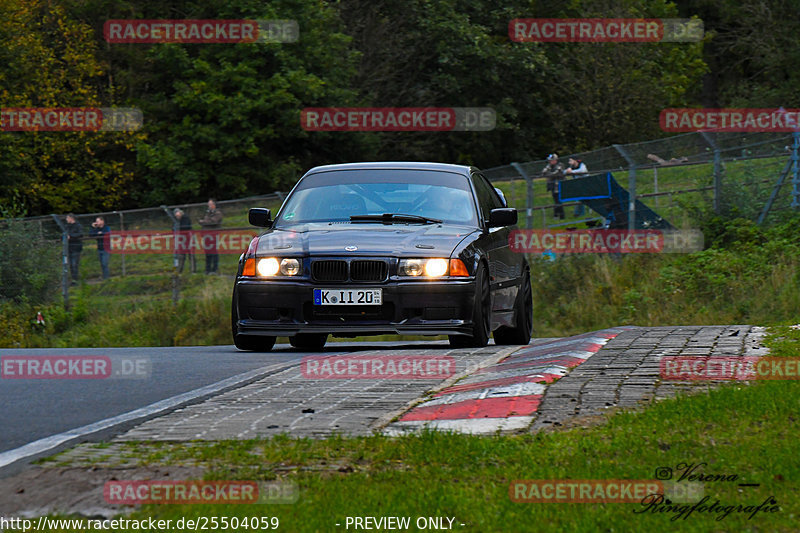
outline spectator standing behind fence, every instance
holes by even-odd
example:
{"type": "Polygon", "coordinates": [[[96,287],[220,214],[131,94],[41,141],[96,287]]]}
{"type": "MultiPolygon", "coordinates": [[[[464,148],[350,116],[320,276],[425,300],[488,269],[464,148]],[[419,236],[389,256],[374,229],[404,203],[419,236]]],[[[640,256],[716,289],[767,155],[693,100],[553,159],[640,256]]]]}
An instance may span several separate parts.
{"type": "Polygon", "coordinates": [[[83,230],[81,224],[76,219],[74,214],[70,213],[65,216],[68,245],[68,259],[72,281],[71,284],[76,286],[79,276],[80,255],[83,247],[83,230]]]}
{"type": "Polygon", "coordinates": [[[559,219],[564,219],[564,210],[559,198],[558,187],[558,182],[564,178],[564,166],[559,162],[557,153],[547,155],[548,162],[542,171],[542,176],[547,179],[546,187],[548,192],[551,192],[554,203],[556,204],[554,208],[554,218],[559,219]]]}
{"type": "Polygon", "coordinates": [[[195,272],[195,259],[193,254],[190,254],[188,242],[190,241],[192,227],[192,223],[189,215],[179,208],[174,208],[174,214],[175,218],[178,222],[178,231],[185,236],[184,240],[180,241],[180,244],[176,244],[176,252],[178,255],[178,270],[181,274],[183,269],[188,255],[191,255],[190,259],[191,263],[191,271],[195,272]]]}
{"type": "MultiPolygon", "coordinates": [[[[220,229],[223,216],[222,212],[216,208],[216,200],[212,198],[207,202],[208,208],[203,217],[198,222],[204,230],[210,232],[220,229]]],[[[217,253],[216,242],[216,233],[213,232],[213,239],[209,239],[204,234],[202,240],[205,251],[205,266],[206,274],[216,273],[218,269],[218,265],[219,257],[217,253]],[[205,244],[209,240],[209,245],[205,244]]]]}
{"type": "Polygon", "coordinates": [[[106,243],[110,243],[109,239],[110,229],[105,223],[103,216],[98,216],[92,224],[91,223],[92,228],[89,232],[89,237],[95,238],[97,241],[98,256],[102,271],[102,277],[104,281],[110,277],[109,270],[109,250],[106,249],[106,243]]]}
{"type": "MultiPolygon", "coordinates": [[[[570,157],[568,160],[568,165],[564,173],[574,178],[582,177],[588,174],[588,169],[584,162],[576,157],[570,157]]],[[[574,209],[574,216],[578,217],[584,214],[585,207],[582,203],[578,203],[574,209]]]]}

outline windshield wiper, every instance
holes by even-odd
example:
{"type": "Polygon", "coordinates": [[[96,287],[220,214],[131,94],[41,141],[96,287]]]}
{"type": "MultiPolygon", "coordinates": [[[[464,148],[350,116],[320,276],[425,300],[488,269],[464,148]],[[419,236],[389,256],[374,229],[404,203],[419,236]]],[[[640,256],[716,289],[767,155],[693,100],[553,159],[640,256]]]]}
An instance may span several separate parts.
{"type": "Polygon", "coordinates": [[[385,224],[391,224],[397,222],[432,224],[442,223],[442,220],[435,219],[417,215],[393,213],[386,213],[382,214],[353,215],[349,217],[351,222],[381,222],[385,224]]]}

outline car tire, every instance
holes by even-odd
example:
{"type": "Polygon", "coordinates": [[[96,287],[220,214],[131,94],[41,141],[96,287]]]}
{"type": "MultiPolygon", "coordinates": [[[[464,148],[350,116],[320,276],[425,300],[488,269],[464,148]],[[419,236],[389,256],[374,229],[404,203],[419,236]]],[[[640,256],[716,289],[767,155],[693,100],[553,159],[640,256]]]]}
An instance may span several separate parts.
{"type": "Polygon", "coordinates": [[[263,336],[243,335],[238,333],[236,324],[237,320],[236,313],[236,297],[235,293],[232,299],[231,312],[231,321],[233,341],[237,349],[245,351],[268,352],[272,349],[276,341],[276,336],[263,336]]]}
{"type": "Polygon", "coordinates": [[[494,332],[495,345],[529,345],[532,332],[532,318],[533,314],[532,305],[532,293],[529,272],[526,272],[524,279],[516,298],[515,305],[515,326],[511,327],[503,326],[494,332]]]}
{"type": "Polygon", "coordinates": [[[485,266],[480,262],[476,272],[475,297],[473,308],[472,325],[472,331],[470,335],[449,335],[449,341],[450,345],[457,348],[472,347],[482,347],[487,346],[491,332],[491,296],[488,277],[485,266]]]}
{"type": "Polygon", "coordinates": [[[327,342],[328,334],[298,334],[289,338],[290,343],[293,347],[304,350],[313,351],[321,351],[327,342]]]}

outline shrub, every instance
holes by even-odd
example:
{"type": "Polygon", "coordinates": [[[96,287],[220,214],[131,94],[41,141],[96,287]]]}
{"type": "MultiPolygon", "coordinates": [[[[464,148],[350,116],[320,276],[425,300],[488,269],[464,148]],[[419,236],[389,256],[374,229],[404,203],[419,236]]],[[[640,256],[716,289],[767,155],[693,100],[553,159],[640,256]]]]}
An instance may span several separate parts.
{"type": "Polygon", "coordinates": [[[58,248],[47,242],[40,235],[37,227],[33,223],[10,219],[0,221],[0,301],[9,300],[18,303],[24,301],[39,303],[45,303],[54,297],[60,280],[60,269],[61,263],[58,248]]]}

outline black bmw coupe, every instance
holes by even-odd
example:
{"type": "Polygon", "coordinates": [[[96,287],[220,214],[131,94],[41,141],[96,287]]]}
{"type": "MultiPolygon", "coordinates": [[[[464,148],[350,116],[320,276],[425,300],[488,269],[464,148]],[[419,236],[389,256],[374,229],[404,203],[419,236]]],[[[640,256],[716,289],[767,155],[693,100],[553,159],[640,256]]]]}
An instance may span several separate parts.
{"type": "Polygon", "coordinates": [[[529,267],[524,255],[509,250],[508,234],[517,222],[517,211],[507,206],[504,198],[475,167],[432,163],[382,162],[331,165],[313,168],[302,177],[285,200],[274,221],[268,209],[253,208],[249,213],[250,224],[269,229],[253,240],[240,259],[232,299],[232,331],[235,344],[241,350],[269,351],[278,336],[288,336],[293,347],[311,350],[321,350],[330,334],[342,337],[383,334],[448,335],[453,347],[486,346],[493,331],[496,344],[528,344],[532,328],[532,302],[529,267]]]}

